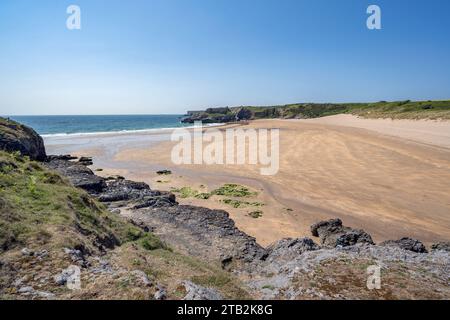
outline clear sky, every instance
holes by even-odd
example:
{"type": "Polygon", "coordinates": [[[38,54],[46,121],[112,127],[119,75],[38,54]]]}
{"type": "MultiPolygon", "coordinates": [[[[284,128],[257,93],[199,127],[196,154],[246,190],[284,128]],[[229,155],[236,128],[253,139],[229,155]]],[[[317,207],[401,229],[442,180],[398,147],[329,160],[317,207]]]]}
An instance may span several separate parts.
{"type": "Polygon", "coordinates": [[[450,99],[450,0],[161,0],[0,0],[0,114],[146,114],[183,113],[187,110],[213,106],[264,105],[304,102],[342,102],[357,101],[450,99]],[[382,30],[371,31],[366,28],[366,9],[371,4],[380,5],[382,12],[382,30]],[[71,3],[80,6],[82,29],[69,31],[66,27],[66,9],[71,3]]]}

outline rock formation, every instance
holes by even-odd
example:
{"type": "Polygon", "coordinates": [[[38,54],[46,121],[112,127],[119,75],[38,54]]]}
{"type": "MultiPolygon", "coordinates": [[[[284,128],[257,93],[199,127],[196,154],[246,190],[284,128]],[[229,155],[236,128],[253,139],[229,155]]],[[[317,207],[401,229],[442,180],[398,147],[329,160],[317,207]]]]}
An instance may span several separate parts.
{"type": "Polygon", "coordinates": [[[44,161],[46,158],[46,153],[42,137],[39,136],[33,129],[9,119],[1,118],[0,116],[0,150],[4,150],[10,152],[20,152],[23,156],[27,156],[33,160],[44,161]]]}

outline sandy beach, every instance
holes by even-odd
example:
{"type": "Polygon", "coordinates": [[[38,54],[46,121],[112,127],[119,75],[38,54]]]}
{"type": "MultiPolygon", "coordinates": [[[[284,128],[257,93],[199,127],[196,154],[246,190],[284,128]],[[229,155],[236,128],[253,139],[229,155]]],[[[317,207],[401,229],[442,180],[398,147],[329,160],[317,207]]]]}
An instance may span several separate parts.
{"type": "Polygon", "coordinates": [[[94,157],[94,169],[103,169],[99,174],[106,175],[119,174],[129,179],[147,182],[154,189],[169,190],[188,186],[200,192],[210,191],[226,183],[235,183],[247,186],[258,194],[247,201],[263,204],[258,210],[262,211],[262,217],[255,219],[247,214],[255,208],[247,207],[235,208],[223,202],[223,197],[214,196],[206,200],[194,198],[178,199],[180,203],[227,210],[240,229],[256,238],[260,244],[267,245],[282,238],[310,236],[309,225],[320,220],[339,217],[349,226],[364,229],[373,235],[375,241],[412,236],[428,244],[450,238],[450,136],[450,122],[372,119],[362,119],[349,115],[340,115],[325,118],[306,120],[262,120],[243,125],[243,128],[280,128],[280,170],[276,176],[260,176],[259,166],[247,165],[174,165],[171,160],[171,151],[174,143],[169,140],[170,132],[157,132],[78,136],[46,137],[45,141],[48,154],[70,154],[94,157]],[[167,169],[172,171],[172,175],[158,176],[156,170],[167,169]]]}

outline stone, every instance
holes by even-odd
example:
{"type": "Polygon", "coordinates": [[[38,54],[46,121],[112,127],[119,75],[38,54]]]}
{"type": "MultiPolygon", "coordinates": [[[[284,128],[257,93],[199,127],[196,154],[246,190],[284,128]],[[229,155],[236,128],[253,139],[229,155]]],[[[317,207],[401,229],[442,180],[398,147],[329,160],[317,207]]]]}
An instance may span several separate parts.
{"type": "Polygon", "coordinates": [[[159,285],[157,286],[157,290],[154,295],[154,299],[157,300],[166,300],[167,298],[167,293],[166,289],[159,285]]]}
{"type": "Polygon", "coordinates": [[[162,170],[155,172],[159,175],[171,175],[172,173],[172,171],[168,170],[162,170]]]}
{"type": "Polygon", "coordinates": [[[248,120],[252,119],[253,115],[252,111],[246,108],[241,108],[237,114],[236,115],[236,120],[240,121],[244,120],[248,120]]]}
{"type": "Polygon", "coordinates": [[[47,157],[43,140],[33,129],[12,120],[0,117],[0,149],[9,152],[19,152],[21,155],[30,157],[31,160],[41,161],[45,161],[47,157]]]}
{"type": "Polygon", "coordinates": [[[300,238],[294,239],[290,238],[286,238],[278,241],[268,247],[267,246],[268,258],[265,260],[270,261],[276,260],[280,261],[282,260],[284,261],[293,260],[305,252],[310,251],[319,250],[320,248],[312,239],[306,238],[300,238]]]}
{"type": "Polygon", "coordinates": [[[312,225],[311,230],[312,235],[320,238],[323,246],[330,247],[344,247],[351,246],[355,245],[359,243],[363,243],[373,245],[374,243],[370,235],[363,230],[358,229],[354,229],[347,227],[343,226],[341,219],[332,219],[327,221],[321,221],[312,225]]]}
{"type": "Polygon", "coordinates": [[[100,177],[96,175],[88,168],[86,166],[79,163],[65,160],[51,160],[46,163],[47,167],[51,169],[56,171],[62,175],[68,178],[72,185],[80,188],[85,190],[91,194],[101,193],[107,186],[104,178],[100,177]]]}
{"type": "Polygon", "coordinates": [[[222,295],[215,290],[210,288],[206,288],[193,283],[189,281],[183,281],[182,285],[183,285],[186,291],[186,294],[183,300],[223,300],[223,299],[222,295]]]}
{"type": "Polygon", "coordinates": [[[380,246],[389,246],[398,247],[404,250],[406,250],[418,253],[426,253],[428,252],[424,244],[418,240],[406,237],[403,238],[399,240],[390,240],[380,243],[380,246]]]}
{"type": "Polygon", "coordinates": [[[21,254],[25,256],[33,256],[34,254],[34,252],[27,248],[23,248],[21,251],[21,254]]]}

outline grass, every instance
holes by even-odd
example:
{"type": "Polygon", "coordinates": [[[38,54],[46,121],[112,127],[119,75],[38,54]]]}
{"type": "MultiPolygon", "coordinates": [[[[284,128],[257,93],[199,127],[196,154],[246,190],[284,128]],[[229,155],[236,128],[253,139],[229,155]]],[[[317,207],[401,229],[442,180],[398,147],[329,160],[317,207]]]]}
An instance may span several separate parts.
{"type": "MultiPolygon", "coordinates": [[[[194,189],[192,187],[172,188],[171,191],[178,194],[179,197],[184,199],[189,198],[193,198],[202,199],[206,200],[210,198],[214,195],[242,198],[243,197],[249,197],[256,196],[258,192],[252,192],[249,188],[235,184],[226,184],[211,192],[201,192],[194,189]]],[[[244,206],[262,206],[263,204],[256,202],[247,202],[238,200],[228,199],[224,199],[223,202],[237,208],[244,206]]]]}
{"type": "MultiPolygon", "coordinates": [[[[24,274],[35,274],[44,266],[56,274],[66,267],[68,262],[60,253],[62,248],[83,248],[94,256],[105,252],[98,249],[99,239],[115,239],[116,245],[104,255],[114,264],[127,271],[141,270],[146,273],[152,282],[161,284],[166,287],[170,298],[181,297],[176,295],[181,282],[190,279],[194,282],[216,289],[227,299],[249,299],[250,295],[238,278],[221,269],[220,265],[175,252],[155,235],[144,231],[116,215],[109,213],[104,206],[96,201],[83,191],[71,186],[65,178],[39,164],[17,154],[12,154],[0,151],[0,255],[13,259],[19,250],[24,247],[34,250],[46,249],[53,259],[39,261],[36,265],[20,260],[13,260],[19,263],[16,276],[20,278],[24,274]]],[[[117,277],[95,277],[94,283],[87,283],[80,293],[75,293],[75,298],[142,299],[152,299],[153,289],[142,288],[142,284],[129,274],[121,274],[117,277]]],[[[10,274],[0,272],[0,285],[10,282],[10,274]]],[[[0,291],[0,299],[9,297],[8,293],[0,291]]],[[[53,283],[43,290],[54,291],[53,283]]]]}
{"type": "Polygon", "coordinates": [[[65,179],[54,172],[47,169],[37,162],[30,161],[27,157],[23,157],[16,153],[12,154],[0,151],[0,250],[4,251],[17,246],[46,244],[52,242],[53,237],[58,239],[57,244],[61,246],[72,246],[76,244],[81,244],[94,250],[94,243],[107,239],[118,245],[131,241],[136,241],[144,247],[150,250],[157,248],[165,248],[164,244],[152,234],[146,233],[115,215],[108,212],[105,207],[94,200],[85,192],[70,185],[65,179]]]}
{"type": "Polygon", "coordinates": [[[221,187],[213,191],[213,194],[222,196],[233,197],[247,197],[256,196],[257,192],[250,191],[250,189],[244,186],[239,185],[235,184],[226,184],[221,187]]]}
{"type": "Polygon", "coordinates": [[[248,215],[249,216],[255,219],[261,218],[263,216],[263,212],[261,210],[257,210],[255,211],[249,212],[248,215]]]}
{"type": "Polygon", "coordinates": [[[171,191],[178,194],[180,198],[193,198],[204,199],[208,199],[213,195],[210,193],[206,193],[200,192],[190,187],[183,187],[181,188],[172,188],[171,191]]]}
{"type": "MultiPolygon", "coordinates": [[[[352,114],[368,118],[382,118],[405,119],[450,119],[450,100],[438,101],[412,101],[406,100],[404,101],[397,101],[391,102],[383,101],[372,103],[344,103],[340,104],[326,103],[302,103],[283,105],[278,105],[261,107],[255,106],[243,106],[252,111],[255,119],[286,118],[314,118],[340,114],[352,114]]],[[[242,107],[234,107],[231,112],[237,112],[242,107]]]]}
{"type": "Polygon", "coordinates": [[[232,199],[223,199],[222,202],[235,208],[249,207],[259,207],[264,206],[264,204],[259,202],[250,202],[232,199]]]}

